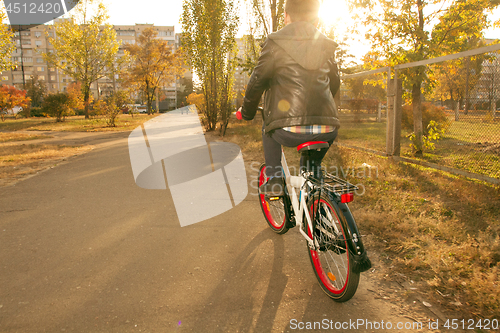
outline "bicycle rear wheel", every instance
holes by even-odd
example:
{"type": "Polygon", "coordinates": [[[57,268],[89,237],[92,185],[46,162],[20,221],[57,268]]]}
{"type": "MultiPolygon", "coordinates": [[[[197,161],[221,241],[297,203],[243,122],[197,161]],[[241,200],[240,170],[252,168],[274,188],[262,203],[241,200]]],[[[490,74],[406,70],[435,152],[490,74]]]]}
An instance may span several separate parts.
{"type": "MultiPolygon", "coordinates": [[[[286,223],[288,218],[284,201],[284,197],[270,198],[262,194],[259,194],[259,201],[265,218],[267,222],[273,231],[279,234],[284,234],[289,230],[286,223]]],[[[260,168],[258,178],[259,182],[259,186],[265,183],[267,179],[265,175],[265,164],[262,164],[260,168]]]]}
{"type": "MultiPolygon", "coordinates": [[[[347,233],[342,222],[345,218],[336,203],[332,202],[326,193],[322,193],[320,197],[317,193],[308,200],[308,207],[309,213],[313,222],[313,232],[315,237],[319,244],[319,248],[315,250],[308,247],[310,260],[314,271],[321,288],[329,297],[338,302],[345,302],[352,298],[356,291],[359,283],[359,273],[354,272],[352,263],[353,259],[349,251],[347,242],[346,241],[347,233]]],[[[307,232],[311,238],[312,236],[310,231],[307,227],[307,232]]]]}

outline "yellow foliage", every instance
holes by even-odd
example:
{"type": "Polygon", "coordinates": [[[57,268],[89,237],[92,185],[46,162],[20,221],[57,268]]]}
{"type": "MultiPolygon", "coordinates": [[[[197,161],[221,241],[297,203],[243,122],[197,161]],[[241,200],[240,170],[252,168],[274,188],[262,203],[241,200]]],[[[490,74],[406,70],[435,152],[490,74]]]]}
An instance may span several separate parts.
{"type": "Polygon", "coordinates": [[[7,18],[4,12],[0,12],[0,71],[5,70],[11,69],[12,65],[13,65],[11,59],[12,53],[15,49],[14,43],[12,40],[13,34],[9,28],[4,22],[7,18]]]}
{"type": "Polygon", "coordinates": [[[189,96],[188,95],[186,99],[189,105],[194,104],[197,108],[199,113],[203,113],[203,112],[205,109],[205,96],[202,94],[198,94],[193,92],[189,96]]]}

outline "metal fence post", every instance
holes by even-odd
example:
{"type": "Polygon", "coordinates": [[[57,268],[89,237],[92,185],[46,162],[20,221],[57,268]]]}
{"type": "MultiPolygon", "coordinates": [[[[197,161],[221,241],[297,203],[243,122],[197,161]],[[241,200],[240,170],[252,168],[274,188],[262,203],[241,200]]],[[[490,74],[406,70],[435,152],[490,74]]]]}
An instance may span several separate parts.
{"type": "Polygon", "coordinates": [[[393,150],[392,155],[396,156],[400,156],[401,140],[402,115],[402,80],[398,78],[398,73],[395,69],[394,80],[394,91],[395,95],[394,102],[394,129],[393,150]]]}
{"type": "MultiPolygon", "coordinates": [[[[387,94],[387,134],[386,153],[390,156],[399,156],[400,154],[401,129],[402,115],[402,81],[397,76],[397,69],[394,73],[394,78],[388,79],[387,94]]],[[[388,77],[390,77],[390,69],[388,72],[388,77]]]]}
{"type": "Polygon", "coordinates": [[[391,71],[390,67],[387,71],[387,113],[386,118],[387,116],[386,145],[386,151],[387,155],[391,156],[393,152],[394,142],[394,105],[395,87],[394,82],[391,77],[391,71]]]}

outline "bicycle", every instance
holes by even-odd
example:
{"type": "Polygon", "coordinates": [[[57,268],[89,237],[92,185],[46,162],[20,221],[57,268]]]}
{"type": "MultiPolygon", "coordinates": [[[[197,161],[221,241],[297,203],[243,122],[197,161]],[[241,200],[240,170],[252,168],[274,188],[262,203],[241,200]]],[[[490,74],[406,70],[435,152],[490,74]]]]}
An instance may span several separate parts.
{"type": "MultiPolygon", "coordinates": [[[[259,194],[259,202],[266,220],[272,230],[278,234],[283,234],[296,225],[307,242],[309,256],[316,277],[323,291],[336,302],[345,302],[353,297],[357,289],[359,282],[360,273],[371,268],[371,263],[368,257],[355,221],[349,209],[347,204],[352,201],[357,187],[340,178],[325,172],[320,175],[316,172],[301,168],[300,176],[291,176],[284,153],[282,150],[282,167],[284,174],[285,185],[284,189],[285,195],[281,197],[269,197],[263,194],[259,194]]],[[[311,150],[328,148],[329,144],[325,142],[306,142],[296,148],[303,155],[311,150]]],[[[266,182],[265,164],[262,164],[259,171],[259,186],[266,182]]]]}

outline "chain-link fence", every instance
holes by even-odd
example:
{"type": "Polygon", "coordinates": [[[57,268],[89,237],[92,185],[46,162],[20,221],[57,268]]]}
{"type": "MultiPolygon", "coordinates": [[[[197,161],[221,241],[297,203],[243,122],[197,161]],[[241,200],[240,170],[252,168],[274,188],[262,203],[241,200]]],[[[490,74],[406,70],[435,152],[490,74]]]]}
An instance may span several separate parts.
{"type": "Polygon", "coordinates": [[[411,161],[460,173],[496,183],[500,179],[500,46],[498,44],[456,54],[378,70],[343,76],[340,98],[340,117],[343,129],[339,137],[339,144],[375,150],[411,161]],[[421,101],[423,138],[420,146],[414,134],[414,113],[412,101],[412,90],[419,75],[424,78],[421,88],[422,93],[421,101]],[[423,156],[415,155],[415,151],[423,148],[423,156]],[[374,105],[379,105],[376,112],[374,105]]]}
{"type": "Polygon", "coordinates": [[[385,151],[386,147],[387,111],[387,72],[381,70],[364,73],[347,75],[343,77],[339,95],[337,99],[341,129],[339,133],[339,142],[345,145],[364,148],[379,151],[385,151]]]}

